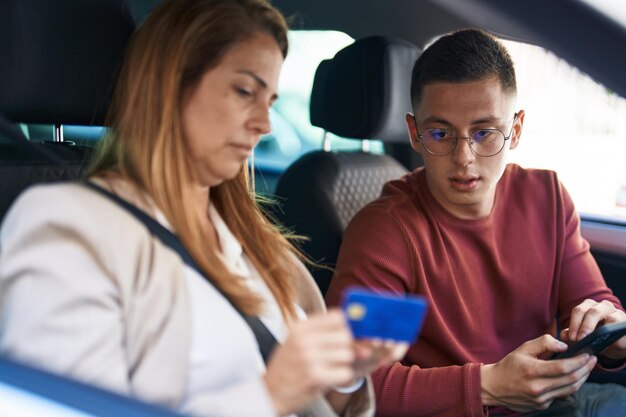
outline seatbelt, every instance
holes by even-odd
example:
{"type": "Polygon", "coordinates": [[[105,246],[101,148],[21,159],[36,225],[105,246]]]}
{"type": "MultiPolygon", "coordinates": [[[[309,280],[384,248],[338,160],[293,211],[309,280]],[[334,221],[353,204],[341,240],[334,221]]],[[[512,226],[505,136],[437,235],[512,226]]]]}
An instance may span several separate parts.
{"type": "Polygon", "coordinates": [[[145,225],[148,230],[164,244],[179,254],[185,264],[196,271],[215,287],[218,292],[227,299],[235,310],[239,313],[249,326],[253,332],[257,341],[261,355],[266,365],[277,342],[273,335],[258,317],[249,315],[241,311],[237,307],[221,289],[213,283],[209,277],[202,271],[185,248],[179,238],[173,233],[147,214],[125,200],[103,188],[91,182],[83,182],[83,184],[115,202],[132,214],[136,218],[145,225]]]}

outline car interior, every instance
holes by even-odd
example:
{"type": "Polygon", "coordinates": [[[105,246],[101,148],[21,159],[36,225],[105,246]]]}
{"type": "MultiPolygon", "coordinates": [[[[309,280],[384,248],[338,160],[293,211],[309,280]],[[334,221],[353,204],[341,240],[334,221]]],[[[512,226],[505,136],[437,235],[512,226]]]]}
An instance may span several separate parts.
{"type": "MultiPolygon", "coordinates": [[[[364,152],[331,152],[323,150],[309,152],[295,161],[279,178],[275,193],[279,205],[276,216],[282,225],[307,239],[301,248],[312,260],[327,268],[313,268],[312,273],[321,291],[325,293],[332,277],[332,268],[336,262],[343,231],[355,213],[367,203],[377,197],[387,181],[401,177],[407,170],[401,163],[389,155],[364,152]]],[[[410,83],[410,70],[419,53],[419,48],[407,41],[376,36],[361,39],[339,51],[332,59],[322,61],[316,71],[311,97],[311,120],[313,124],[340,136],[358,139],[378,138],[385,143],[406,143],[406,133],[401,119],[395,116],[411,111],[409,90],[401,87],[410,83]]]]}
{"type": "Polygon", "coordinates": [[[8,1],[2,3],[3,13],[11,24],[1,26],[0,37],[9,40],[0,50],[0,99],[0,125],[7,134],[0,138],[0,219],[2,219],[15,197],[27,186],[36,182],[79,179],[94,148],[64,140],[63,125],[103,126],[114,78],[127,43],[135,27],[135,21],[128,7],[122,7],[122,2],[94,1],[88,4],[72,1],[55,4],[45,1],[24,2],[8,1]],[[13,123],[23,123],[34,128],[41,124],[52,125],[55,139],[48,141],[28,140],[28,129],[18,129],[13,123]]]}
{"type": "MultiPolygon", "coordinates": [[[[275,0],[271,2],[289,18],[293,31],[341,31],[356,40],[320,62],[315,72],[307,119],[325,132],[316,150],[294,157],[285,171],[253,166],[257,176],[277,184],[267,195],[275,201],[270,212],[279,224],[304,239],[298,244],[311,261],[310,270],[323,293],[329,286],[343,231],[355,212],[379,195],[384,183],[422,165],[421,159],[409,146],[403,115],[411,110],[408,89],[412,65],[422,49],[437,36],[455,29],[474,26],[489,30],[505,38],[540,46],[570,63],[622,99],[626,96],[626,26],[581,0],[567,2],[475,0],[384,1],[374,0],[275,0]],[[333,148],[331,135],[355,140],[355,149],[347,151],[333,148]],[[381,144],[379,153],[369,149],[374,140],[381,144]]],[[[0,44],[0,221],[20,191],[35,183],[81,179],[97,140],[71,140],[63,133],[76,126],[103,127],[114,80],[126,46],[134,30],[159,0],[30,0],[2,0],[0,13],[8,24],[0,25],[0,38],[8,41],[0,44]]],[[[590,242],[593,254],[610,288],[626,304],[626,218],[581,212],[583,236],[590,242]]],[[[626,371],[621,373],[592,375],[593,380],[626,384],[626,371]]]]}

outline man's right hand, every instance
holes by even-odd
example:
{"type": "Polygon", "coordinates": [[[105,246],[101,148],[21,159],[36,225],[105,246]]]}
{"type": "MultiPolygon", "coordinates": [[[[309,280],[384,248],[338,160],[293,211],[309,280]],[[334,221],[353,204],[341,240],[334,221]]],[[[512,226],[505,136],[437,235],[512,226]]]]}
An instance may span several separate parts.
{"type": "Polygon", "coordinates": [[[547,334],[525,343],[495,364],[482,365],[481,370],[481,398],[484,406],[502,406],[517,411],[526,412],[536,410],[542,410],[548,408],[554,399],[575,393],[586,380],[597,361],[596,357],[585,354],[568,359],[554,360],[539,359],[567,349],[567,345],[547,334]]]}

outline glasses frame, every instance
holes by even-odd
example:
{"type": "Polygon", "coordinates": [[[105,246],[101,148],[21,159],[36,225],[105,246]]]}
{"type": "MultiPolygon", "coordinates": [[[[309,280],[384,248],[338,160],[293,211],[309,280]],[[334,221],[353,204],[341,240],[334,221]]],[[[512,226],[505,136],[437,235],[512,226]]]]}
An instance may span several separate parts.
{"type": "MultiPolygon", "coordinates": [[[[423,139],[423,135],[419,133],[417,126],[417,121],[414,114],[413,117],[415,124],[416,132],[421,144],[426,151],[431,154],[437,156],[445,156],[451,154],[456,148],[460,139],[467,140],[469,147],[474,154],[481,157],[492,157],[498,155],[504,148],[507,142],[512,136],[514,127],[518,117],[518,113],[516,112],[513,118],[513,123],[508,136],[503,133],[500,129],[495,128],[477,129],[483,131],[496,131],[502,134],[504,138],[501,148],[495,153],[488,155],[483,155],[477,152],[473,147],[473,141],[471,136],[467,137],[458,136],[453,130],[452,132],[454,139],[452,148],[447,153],[437,153],[430,150],[425,144],[423,139]]],[[[425,132],[433,129],[427,129],[425,132]]],[[[438,129],[441,130],[448,130],[446,129],[438,129]]]]}

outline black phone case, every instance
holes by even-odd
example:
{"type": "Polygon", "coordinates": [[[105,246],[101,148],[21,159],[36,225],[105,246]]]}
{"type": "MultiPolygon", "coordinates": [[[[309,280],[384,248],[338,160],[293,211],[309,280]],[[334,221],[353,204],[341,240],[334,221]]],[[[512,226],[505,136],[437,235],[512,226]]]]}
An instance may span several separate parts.
{"type": "Polygon", "coordinates": [[[593,355],[597,355],[613,343],[626,334],[626,322],[610,324],[598,328],[592,333],[570,347],[564,352],[558,353],[553,356],[553,359],[563,359],[572,357],[580,354],[587,353],[593,355]]]}

